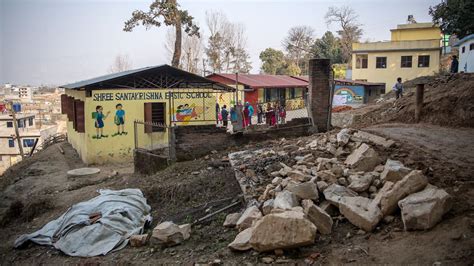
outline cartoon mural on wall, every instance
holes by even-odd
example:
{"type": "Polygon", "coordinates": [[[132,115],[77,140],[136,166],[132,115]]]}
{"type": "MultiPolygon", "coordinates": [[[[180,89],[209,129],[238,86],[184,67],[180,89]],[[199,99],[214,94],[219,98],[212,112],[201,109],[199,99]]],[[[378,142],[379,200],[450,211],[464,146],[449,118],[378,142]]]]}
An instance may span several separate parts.
{"type": "Polygon", "coordinates": [[[205,119],[204,118],[204,113],[205,111],[206,113],[209,108],[210,107],[196,106],[196,103],[188,104],[187,103],[183,105],[179,105],[174,112],[174,119],[172,119],[176,122],[180,122],[184,124],[188,124],[192,119],[199,120],[205,119]]]}
{"type": "Polygon", "coordinates": [[[123,107],[121,103],[118,103],[116,106],[116,111],[114,119],[114,123],[116,124],[117,128],[117,133],[112,135],[113,136],[121,135],[125,135],[128,133],[124,131],[125,117],[125,111],[122,109],[123,107]]]}
{"type": "Polygon", "coordinates": [[[333,103],[334,105],[355,104],[361,104],[363,103],[364,93],[364,87],[362,86],[348,86],[336,85],[334,95],[333,103]]]}
{"type": "Polygon", "coordinates": [[[104,125],[104,121],[108,116],[110,113],[110,111],[108,111],[104,116],[103,111],[103,107],[99,105],[97,106],[96,107],[96,111],[92,113],[92,118],[95,119],[96,136],[93,136],[93,138],[98,139],[104,138],[108,137],[108,135],[104,135],[103,132],[104,125]]]}

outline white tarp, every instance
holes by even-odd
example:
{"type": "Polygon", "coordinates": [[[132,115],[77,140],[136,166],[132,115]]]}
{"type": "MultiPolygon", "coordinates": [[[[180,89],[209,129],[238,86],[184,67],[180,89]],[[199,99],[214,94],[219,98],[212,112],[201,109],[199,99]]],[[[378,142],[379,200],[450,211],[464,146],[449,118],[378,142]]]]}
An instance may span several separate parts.
{"type": "Polygon", "coordinates": [[[145,223],[151,222],[151,218],[150,213],[151,207],[146,203],[146,199],[139,189],[126,189],[117,191],[109,190],[99,190],[100,195],[88,201],[82,202],[74,205],[70,208],[59,218],[48,223],[41,229],[33,233],[23,235],[16,239],[14,246],[17,248],[29,241],[42,245],[51,245],[68,255],[75,256],[88,257],[107,254],[108,252],[118,250],[126,246],[130,235],[141,234],[145,223]],[[92,225],[89,215],[100,212],[102,217],[92,225]]]}
{"type": "Polygon", "coordinates": [[[333,98],[333,106],[345,105],[347,102],[347,95],[334,95],[333,98]]]}

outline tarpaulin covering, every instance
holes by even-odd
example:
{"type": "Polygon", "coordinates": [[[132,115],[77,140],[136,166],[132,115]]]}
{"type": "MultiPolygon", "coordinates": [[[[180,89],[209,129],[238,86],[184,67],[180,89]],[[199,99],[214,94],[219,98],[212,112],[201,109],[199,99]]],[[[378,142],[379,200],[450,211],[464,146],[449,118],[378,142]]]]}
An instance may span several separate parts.
{"type": "Polygon", "coordinates": [[[14,246],[17,248],[29,241],[42,245],[51,245],[68,255],[75,256],[88,257],[107,254],[108,252],[118,250],[126,246],[130,235],[141,234],[145,223],[151,222],[151,218],[150,213],[151,207],[146,203],[146,199],[139,189],[125,189],[116,191],[110,190],[99,190],[100,195],[88,201],[82,202],[74,205],[56,220],[51,221],[39,230],[33,233],[23,235],[16,239],[14,246]],[[91,220],[90,215],[95,213],[100,213],[101,217],[96,221],[91,220]]]}

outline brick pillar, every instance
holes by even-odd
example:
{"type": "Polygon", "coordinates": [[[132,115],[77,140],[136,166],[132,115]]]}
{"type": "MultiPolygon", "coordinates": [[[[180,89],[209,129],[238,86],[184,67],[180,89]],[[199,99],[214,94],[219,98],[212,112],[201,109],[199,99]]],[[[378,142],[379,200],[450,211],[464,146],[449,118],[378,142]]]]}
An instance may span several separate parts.
{"type": "Polygon", "coordinates": [[[330,126],[330,105],[331,87],[330,85],[331,67],[329,59],[309,59],[309,96],[310,110],[313,121],[313,125],[317,128],[318,132],[325,132],[329,130],[328,125],[330,126]]]}

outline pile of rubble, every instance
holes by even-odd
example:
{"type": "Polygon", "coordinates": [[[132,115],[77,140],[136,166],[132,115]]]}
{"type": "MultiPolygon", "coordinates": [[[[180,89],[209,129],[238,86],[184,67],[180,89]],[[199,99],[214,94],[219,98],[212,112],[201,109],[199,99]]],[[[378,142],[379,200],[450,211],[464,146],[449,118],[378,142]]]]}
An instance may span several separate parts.
{"type": "Polygon", "coordinates": [[[392,220],[395,212],[400,209],[405,230],[422,230],[434,227],[451,207],[451,196],[443,190],[431,185],[421,171],[405,167],[402,162],[387,158],[395,142],[366,132],[347,129],[343,129],[336,133],[321,134],[292,143],[283,139],[276,146],[250,151],[245,151],[229,154],[229,158],[248,205],[242,213],[228,214],[223,226],[237,228],[240,232],[228,247],[234,250],[279,251],[285,249],[313,244],[316,238],[316,233],[330,235],[333,228],[333,218],[342,215],[351,223],[366,232],[373,231],[382,219],[392,220]]]}

